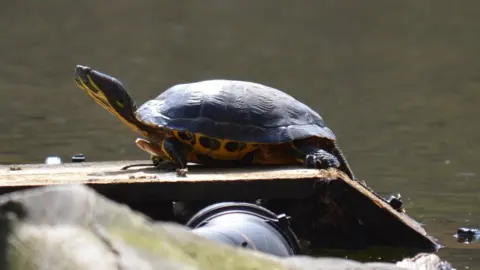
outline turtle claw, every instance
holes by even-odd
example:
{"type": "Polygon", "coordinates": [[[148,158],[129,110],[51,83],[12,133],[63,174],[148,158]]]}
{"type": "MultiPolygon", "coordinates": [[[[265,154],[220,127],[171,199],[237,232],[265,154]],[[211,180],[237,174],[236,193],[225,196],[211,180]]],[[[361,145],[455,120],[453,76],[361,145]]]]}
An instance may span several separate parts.
{"type": "Polygon", "coordinates": [[[122,170],[126,170],[130,168],[137,167],[148,167],[152,166],[156,169],[158,170],[169,171],[174,171],[179,167],[172,162],[168,160],[165,160],[161,158],[156,156],[152,156],[151,158],[152,162],[151,164],[134,164],[125,166],[120,169],[122,170]]]}
{"type": "Polygon", "coordinates": [[[323,150],[318,150],[318,151],[312,154],[310,154],[306,155],[304,162],[305,166],[308,168],[325,169],[333,167],[333,168],[337,168],[341,165],[340,164],[338,160],[334,155],[327,152],[323,150]]]}
{"type": "Polygon", "coordinates": [[[121,168],[120,170],[127,170],[131,168],[138,167],[144,167],[155,166],[152,164],[129,164],[131,165],[127,165],[121,168]]]}
{"type": "Polygon", "coordinates": [[[182,177],[186,177],[187,171],[188,173],[188,168],[180,168],[179,165],[178,165],[173,162],[169,160],[166,160],[156,156],[152,156],[153,165],[157,170],[169,172],[175,172],[177,176],[182,177]]]}
{"type": "Polygon", "coordinates": [[[156,163],[154,163],[154,165],[155,169],[165,171],[170,171],[168,172],[175,171],[179,167],[172,162],[167,160],[163,160],[163,161],[156,163]]]}
{"type": "Polygon", "coordinates": [[[176,171],[176,175],[180,177],[186,177],[187,171],[188,173],[188,168],[177,168],[176,171]]]}
{"type": "Polygon", "coordinates": [[[188,168],[179,168],[178,165],[177,165],[170,161],[162,161],[154,165],[157,170],[160,170],[170,172],[175,172],[177,176],[182,177],[186,177],[187,171],[188,173],[188,168]]]}

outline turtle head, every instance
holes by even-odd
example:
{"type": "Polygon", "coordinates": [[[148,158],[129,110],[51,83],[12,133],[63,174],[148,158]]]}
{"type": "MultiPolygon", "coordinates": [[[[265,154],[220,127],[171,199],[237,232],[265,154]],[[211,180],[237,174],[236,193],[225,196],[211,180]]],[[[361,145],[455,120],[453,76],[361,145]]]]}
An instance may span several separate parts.
{"type": "Polygon", "coordinates": [[[140,131],[139,122],[135,114],[137,108],[135,103],[126,90],[121,82],[115,78],[85,66],[77,65],[75,69],[74,76],[77,86],[83,90],[98,104],[110,112],[128,126],[136,131],[140,131]]]}

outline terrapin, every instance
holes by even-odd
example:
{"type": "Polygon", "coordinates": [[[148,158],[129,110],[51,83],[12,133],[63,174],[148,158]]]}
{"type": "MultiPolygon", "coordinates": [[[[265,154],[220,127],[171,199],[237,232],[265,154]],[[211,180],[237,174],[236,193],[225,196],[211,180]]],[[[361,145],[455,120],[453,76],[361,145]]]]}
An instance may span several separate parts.
{"type": "Polygon", "coordinates": [[[268,164],[273,165],[302,163],[311,168],[338,168],[354,180],[354,175],[336,143],[335,134],[325,125],[321,116],[309,107],[284,92],[265,85],[244,81],[219,79],[180,84],[171,87],[154,99],[148,101],[138,108],[120,81],[110,76],[85,66],[77,65],[74,74],[76,84],[88,94],[97,103],[146,139],[136,139],[136,146],[150,154],[155,166],[162,167],[168,164],[181,169],[187,169],[187,162],[202,164],[218,165],[226,163],[243,165],[250,164],[268,164]]]}

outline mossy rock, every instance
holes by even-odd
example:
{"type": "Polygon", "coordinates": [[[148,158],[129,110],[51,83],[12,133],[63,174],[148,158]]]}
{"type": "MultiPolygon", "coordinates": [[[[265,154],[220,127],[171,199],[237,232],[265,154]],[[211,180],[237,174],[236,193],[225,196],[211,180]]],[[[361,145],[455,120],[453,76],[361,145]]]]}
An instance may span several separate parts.
{"type": "Polygon", "coordinates": [[[145,216],[131,210],[127,207],[109,200],[85,186],[75,185],[71,186],[52,186],[15,192],[0,197],[0,230],[1,234],[0,247],[0,269],[21,270],[46,269],[50,270],[63,269],[81,270],[92,269],[100,270],[127,269],[206,269],[210,270],[223,269],[389,269],[403,269],[390,264],[364,264],[348,260],[329,258],[317,259],[302,257],[279,258],[258,252],[219,244],[203,238],[176,224],[153,222],[145,216]]]}

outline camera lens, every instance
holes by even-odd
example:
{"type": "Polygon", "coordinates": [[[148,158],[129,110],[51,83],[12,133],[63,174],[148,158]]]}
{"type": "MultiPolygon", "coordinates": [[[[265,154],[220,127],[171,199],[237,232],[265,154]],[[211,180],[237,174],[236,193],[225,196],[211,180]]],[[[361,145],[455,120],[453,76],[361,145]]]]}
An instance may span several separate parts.
{"type": "Polygon", "coordinates": [[[298,239],[290,228],[289,217],[283,214],[277,215],[267,209],[254,204],[246,203],[227,202],[225,203],[218,203],[207,207],[201,210],[196,214],[187,222],[187,226],[192,228],[193,232],[215,241],[233,246],[252,249],[278,256],[289,256],[298,254],[299,250],[298,239]]]}

